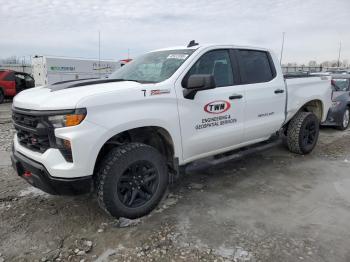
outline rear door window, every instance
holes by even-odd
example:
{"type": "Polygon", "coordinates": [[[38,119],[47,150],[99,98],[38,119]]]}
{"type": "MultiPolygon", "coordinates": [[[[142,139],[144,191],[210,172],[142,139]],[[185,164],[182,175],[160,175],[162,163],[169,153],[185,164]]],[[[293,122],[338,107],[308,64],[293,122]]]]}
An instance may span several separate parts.
{"type": "Polygon", "coordinates": [[[268,53],[264,51],[250,50],[238,50],[239,63],[241,76],[241,83],[246,84],[259,83],[271,81],[275,76],[275,70],[272,62],[270,57],[268,53]]]}

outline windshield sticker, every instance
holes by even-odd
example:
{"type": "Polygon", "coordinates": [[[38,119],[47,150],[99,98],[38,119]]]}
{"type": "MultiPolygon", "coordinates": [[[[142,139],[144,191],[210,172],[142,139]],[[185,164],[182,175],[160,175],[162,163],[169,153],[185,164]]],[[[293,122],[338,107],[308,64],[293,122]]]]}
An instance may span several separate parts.
{"type": "Polygon", "coordinates": [[[169,54],[167,58],[168,59],[175,59],[184,60],[190,55],[186,54],[169,54]]]}
{"type": "Polygon", "coordinates": [[[228,101],[220,100],[216,101],[214,101],[209,103],[204,106],[204,111],[211,114],[220,114],[225,112],[230,109],[231,105],[228,101]]]}

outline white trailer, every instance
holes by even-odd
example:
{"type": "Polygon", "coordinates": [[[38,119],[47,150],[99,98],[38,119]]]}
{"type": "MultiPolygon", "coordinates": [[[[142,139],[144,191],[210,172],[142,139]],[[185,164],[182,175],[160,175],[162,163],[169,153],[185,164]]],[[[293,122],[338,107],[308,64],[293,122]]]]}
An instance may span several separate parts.
{"type": "Polygon", "coordinates": [[[34,56],[32,59],[32,64],[33,76],[35,80],[35,86],[41,86],[51,84],[62,81],[82,79],[91,78],[104,78],[117,69],[121,66],[120,61],[106,60],[102,60],[78,58],[57,57],[51,56],[34,56]]]}

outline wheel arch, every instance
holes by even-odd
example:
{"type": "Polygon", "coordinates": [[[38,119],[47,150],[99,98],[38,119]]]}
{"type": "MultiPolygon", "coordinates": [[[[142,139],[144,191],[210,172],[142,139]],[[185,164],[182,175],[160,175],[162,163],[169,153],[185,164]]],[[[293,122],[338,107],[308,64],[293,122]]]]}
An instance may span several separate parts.
{"type": "Polygon", "coordinates": [[[173,168],[177,168],[176,165],[177,165],[175,157],[175,144],[173,139],[169,131],[163,127],[157,126],[143,126],[125,130],[118,133],[109,137],[103,144],[100,148],[95,161],[94,168],[94,174],[95,174],[101,162],[111,149],[127,143],[133,142],[137,142],[152,146],[158,150],[166,159],[169,166],[173,168]]]}
{"type": "MultiPolygon", "coordinates": [[[[300,112],[309,112],[314,113],[320,122],[321,122],[324,117],[324,106],[322,100],[318,99],[314,99],[307,102],[303,105],[300,108],[296,113],[295,115],[296,115],[300,112]]],[[[294,116],[288,121],[289,123],[293,118],[294,116]]]]}
{"type": "Polygon", "coordinates": [[[321,123],[322,121],[327,113],[324,112],[324,106],[323,102],[319,99],[312,99],[301,106],[299,110],[296,111],[294,115],[289,116],[287,120],[283,126],[282,130],[284,134],[286,134],[286,130],[288,127],[293,118],[300,112],[313,112],[321,123]]]}
{"type": "Polygon", "coordinates": [[[301,111],[305,112],[309,112],[314,113],[319,120],[319,121],[323,121],[322,120],[324,116],[324,111],[323,113],[324,106],[322,101],[318,99],[314,99],[306,103],[300,108],[299,112],[301,111]]]}

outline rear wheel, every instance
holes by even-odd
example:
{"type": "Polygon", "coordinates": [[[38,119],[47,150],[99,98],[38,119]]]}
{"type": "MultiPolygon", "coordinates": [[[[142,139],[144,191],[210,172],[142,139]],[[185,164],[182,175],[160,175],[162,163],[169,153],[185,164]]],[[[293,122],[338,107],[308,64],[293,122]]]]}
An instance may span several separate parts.
{"type": "Polygon", "coordinates": [[[342,120],[341,125],[337,127],[340,130],[346,130],[348,128],[350,121],[350,109],[348,108],[346,108],[346,110],[344,112],[342,120]]]}
{"type": "Polygon", "coordinates": [[[299,112],[290,122],[288,126],[287,133],[287,144],[290,151],[294,153],[301,154],[307,154],[311,152],[314,148],[317,142],[319,134],[319,121],[315,114],[308,112],[299,112]]]}
{"type": "Polygon", "coordinates": [[[166,161],[160,153],[154,147],[139,143],[130,143],[113,149],[109,152],[106,158],[102,164],[98,173],[98,183],[97,187],[98,201],[101,207],[110,214],[115,217],[124,217],[132,219],[144,216],[151,212],[155,208],[162,198],[166,190],[168,183],[168,173],[166,161]]]}
{"type": "Polygon", "coordinates": [[[5,97],[3,92],[0,88],[0,104],[4,102],[5,97]]]}

